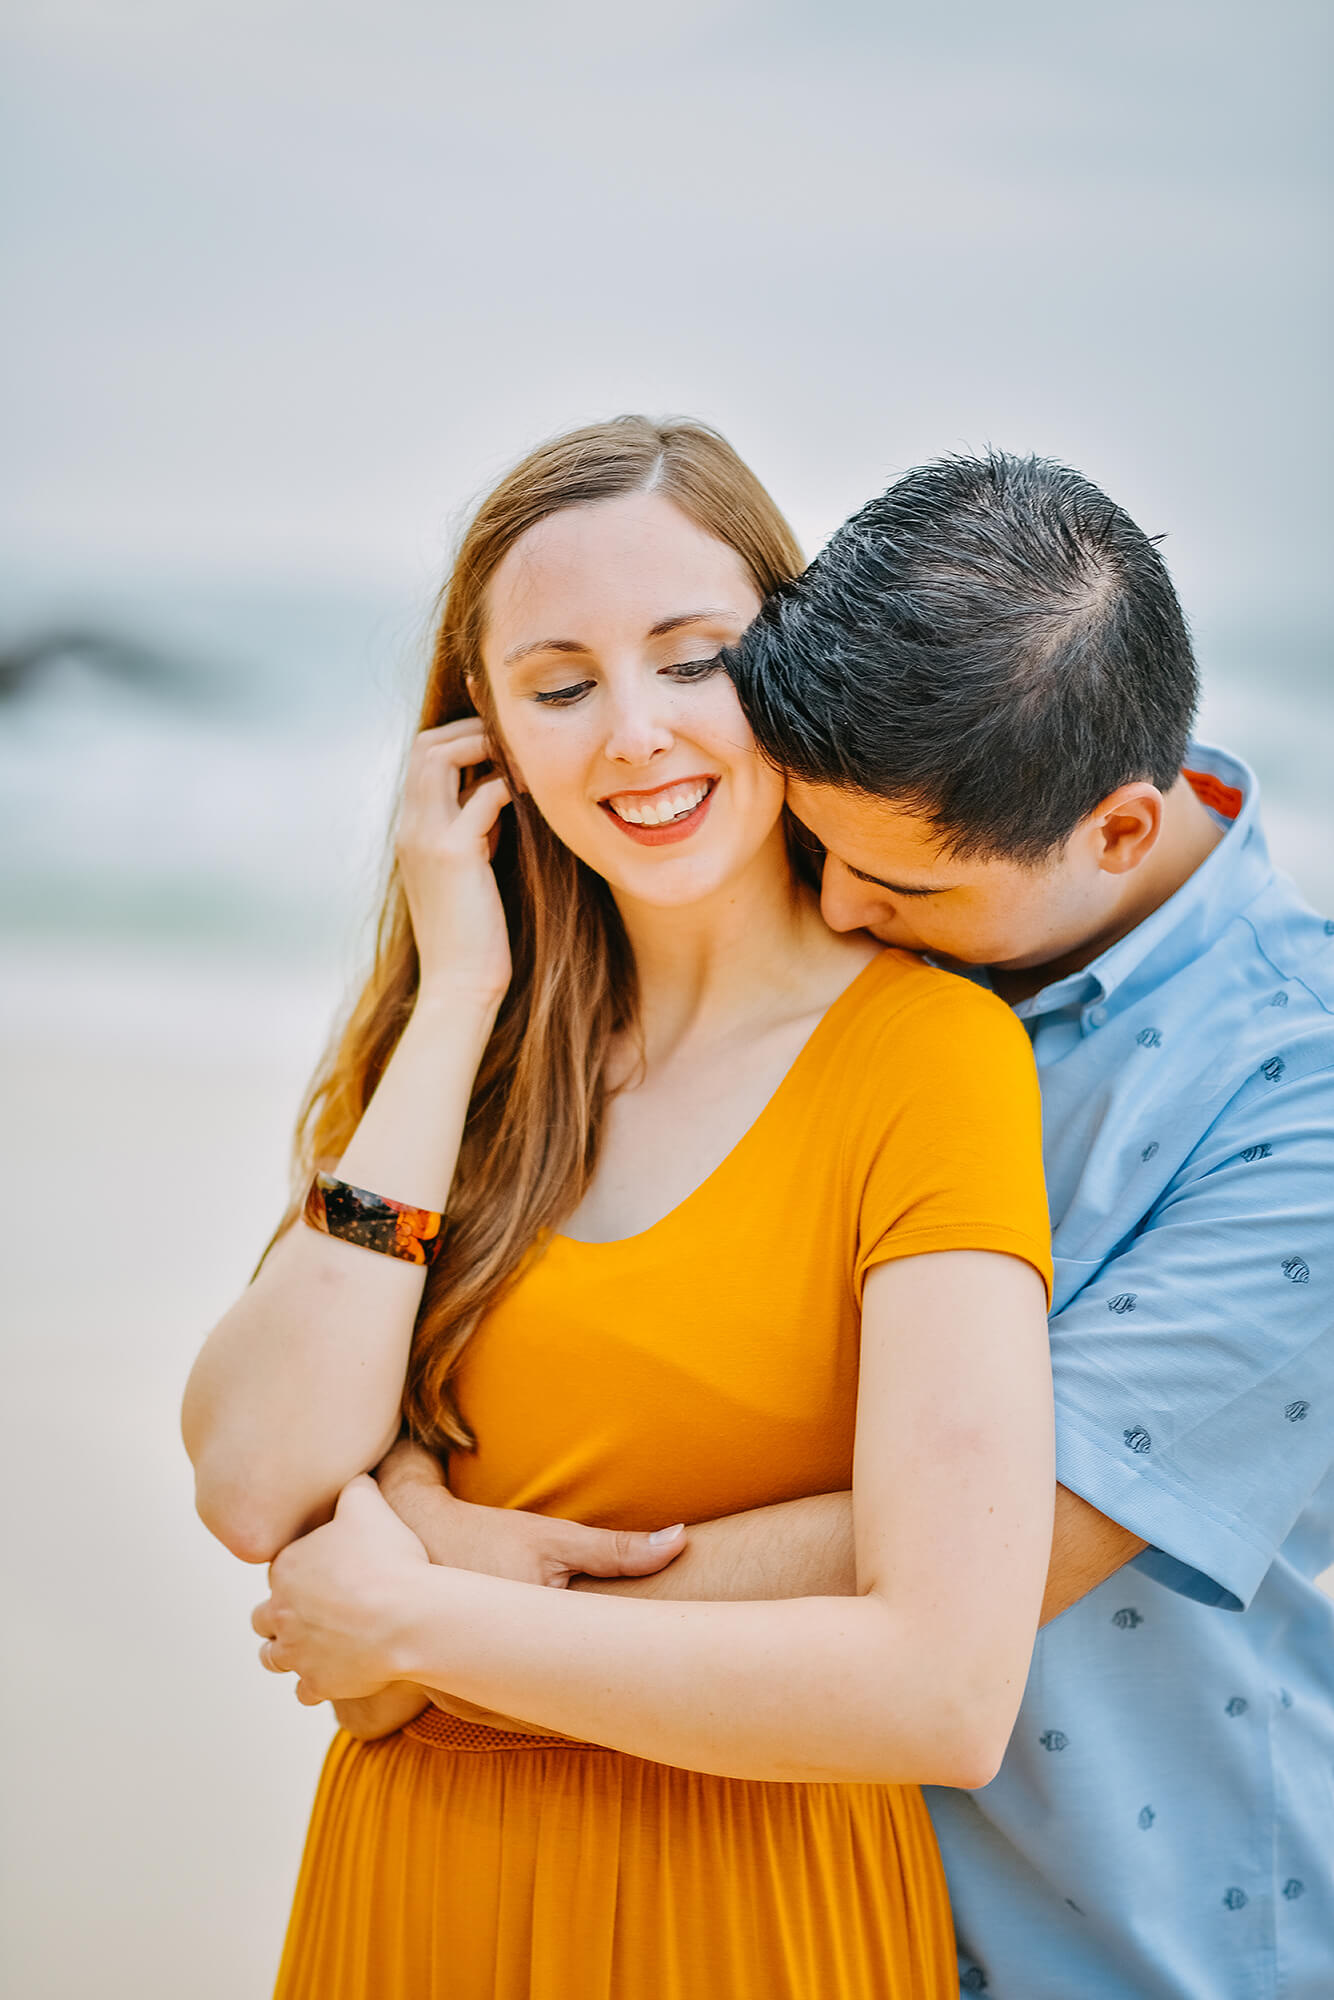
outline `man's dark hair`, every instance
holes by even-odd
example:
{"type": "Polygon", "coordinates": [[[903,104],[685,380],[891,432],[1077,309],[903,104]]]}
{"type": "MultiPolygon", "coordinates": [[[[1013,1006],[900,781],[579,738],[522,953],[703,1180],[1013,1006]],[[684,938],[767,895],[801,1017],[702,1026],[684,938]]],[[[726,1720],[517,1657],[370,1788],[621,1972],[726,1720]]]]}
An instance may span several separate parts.
{"type": "Polygon", "coordinates": [[[1185,620],[1164,564],[1151,540],[1089,480],[1058,462],[995,453],[945,459],[912,471],[846,522],[803,576],[775,593],[727,660],[762,751],[796,777],[887,799],[929,818],[948,852],[1038,861],[1064,842],[1101,799],[1124,783],[1148,779],[1165,792],[1178,779],[1197,698],[1197,676],[1185,620]]]}

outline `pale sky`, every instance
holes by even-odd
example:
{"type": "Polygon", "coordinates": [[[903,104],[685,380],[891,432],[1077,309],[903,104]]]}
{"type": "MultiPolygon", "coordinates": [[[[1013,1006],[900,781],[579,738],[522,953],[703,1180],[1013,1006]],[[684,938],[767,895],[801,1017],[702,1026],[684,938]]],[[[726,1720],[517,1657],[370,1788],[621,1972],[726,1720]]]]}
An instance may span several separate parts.
{"type": "Polygon", "coordinates": [[[1102,482],[1164,546],[1188,606],[1210,618],[1327,626],[1329,611],[1329,84],[1334,15],[1325,0],[1126,0],[1094,9],[1036,0],[933,0],[931,5],[680,0],[665,3],[393,0],[9,0],[4,38],[10,187],[6,482],[17,507],[10,554],[59,576],[170,572],[400,585],[438,570],[450,525],[469,496],[539,436],[625,408],[695,413],[717,423],[754,462],[812,549],[844,515],[913,461],[989,442],[1064,456],[1102,482]]]}

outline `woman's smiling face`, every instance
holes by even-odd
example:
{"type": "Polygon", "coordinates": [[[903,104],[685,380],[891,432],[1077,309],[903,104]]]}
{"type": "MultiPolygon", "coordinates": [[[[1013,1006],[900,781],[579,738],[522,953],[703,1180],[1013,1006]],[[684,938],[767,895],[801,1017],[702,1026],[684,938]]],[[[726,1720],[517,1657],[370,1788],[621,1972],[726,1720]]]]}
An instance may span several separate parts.
{"type": "Polygon", "coordinates": [[[649,905],[680,906],[700,900],[740,873],[778,831],[784,780],[759,756],[729,678],[716,663],[720,650],[736,640],[760,609],[760,597],[739,554],[700,528],[661,493],[643,492],[560,511],[534,526],[510,549],[489,583],[483,653],[494,718],[517,776],[556,835],[619,893],[649,905]]]}

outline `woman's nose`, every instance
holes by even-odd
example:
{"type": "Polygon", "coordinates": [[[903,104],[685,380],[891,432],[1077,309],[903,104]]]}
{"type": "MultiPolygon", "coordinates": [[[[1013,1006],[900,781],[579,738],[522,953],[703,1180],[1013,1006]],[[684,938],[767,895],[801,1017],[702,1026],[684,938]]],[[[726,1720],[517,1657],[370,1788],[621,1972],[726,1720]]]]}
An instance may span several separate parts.
{"type": "Polygon", "coordinates": [[[610,760],[631,765],[644,765],[673,746],[674,734],[657,705],[643,692],[621,695],[615,704],[605,745],[605,753],[610,760]]]}

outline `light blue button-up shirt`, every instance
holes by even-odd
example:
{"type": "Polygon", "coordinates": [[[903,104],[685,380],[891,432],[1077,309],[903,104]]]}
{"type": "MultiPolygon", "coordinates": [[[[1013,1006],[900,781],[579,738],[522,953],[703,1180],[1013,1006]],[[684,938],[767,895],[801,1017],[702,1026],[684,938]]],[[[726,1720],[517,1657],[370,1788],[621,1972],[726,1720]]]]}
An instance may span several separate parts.
{"type": "Polygon", "coordinates": [[[963,1991],[1005,2000],[1330,2000],[1334,1993],[1334,1606],[1313,1580],[1334,1558],[1334,931],[1272,867],[1258,821],[1256,780],[1238,760],[1195,744],[1189,762],[1243,799],[1221,843],[1175,896],[1089,966],[1022,1003],[1041,1078],[1057,1279],[1051,1327],[1059,1480],[1151,1546],[1041,1634],[1013,1740],[998,1778],[977,1793],[928,1792],[954,1903],[963,1991]]]}

